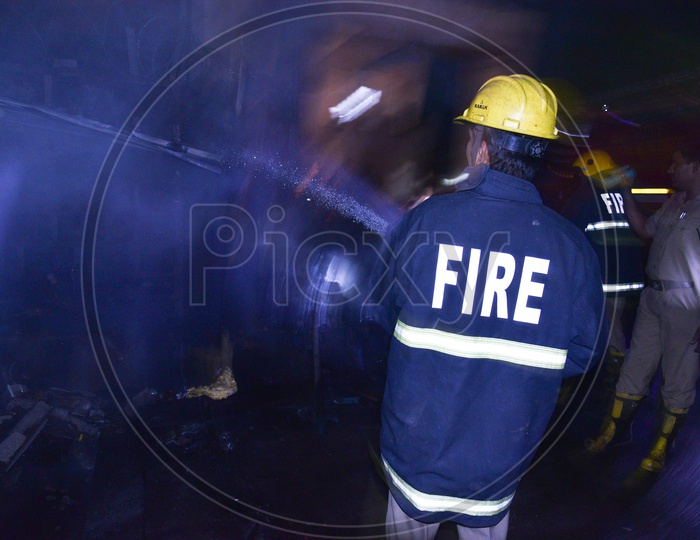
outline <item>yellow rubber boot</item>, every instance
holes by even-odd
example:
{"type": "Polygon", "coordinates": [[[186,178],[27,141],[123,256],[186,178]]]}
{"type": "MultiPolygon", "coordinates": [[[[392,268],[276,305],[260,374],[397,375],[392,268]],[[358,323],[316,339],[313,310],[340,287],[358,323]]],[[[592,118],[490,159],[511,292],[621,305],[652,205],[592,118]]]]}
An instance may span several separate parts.
{"type": "Polygon", "coordinates": [[[659,473],[665,468],[667,450],[673,443],[673,441],[684,423],[689,409],[678,409],[670,408],[664,405],[663,413],[655,431],[655,439],[649,454],[643,460],[640,466],[643,469],[655,473],[659,473]]]}
{"type": "Polygon", "coordinates": [[[625,431],[631,422],[643,396],[633,396],[621,393],[616,393],[612,401],[608,411],[602,422],[598,435],[594,438],[589,438],[584,441],[585,447],[588,452],[596,455],[602,453],[613,440],[616,436],[625,431]]]}
{"type": "Polygon", "coordinates": [[[667,450],[671,447],[687,416],[688,409],[674,409],[664,405],[663,410],[655,425],[653,443],[648,454],[642,461],[640,466],[623,482],[623,486],[629,496],[639,497],[645,494],[654,484],[666,465],[667,450]]]}

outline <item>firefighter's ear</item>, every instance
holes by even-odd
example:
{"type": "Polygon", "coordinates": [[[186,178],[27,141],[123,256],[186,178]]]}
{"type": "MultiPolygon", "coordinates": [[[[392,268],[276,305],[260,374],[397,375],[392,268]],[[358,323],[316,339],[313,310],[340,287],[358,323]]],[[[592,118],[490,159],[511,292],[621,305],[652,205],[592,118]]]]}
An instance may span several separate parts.
{"type": "Polygon", "coordinates": [[[483,164],[490,165],[490,157],[487,145],[485,141],[481,141],[476,157],[474,165],[478,165],[483,164]]]}

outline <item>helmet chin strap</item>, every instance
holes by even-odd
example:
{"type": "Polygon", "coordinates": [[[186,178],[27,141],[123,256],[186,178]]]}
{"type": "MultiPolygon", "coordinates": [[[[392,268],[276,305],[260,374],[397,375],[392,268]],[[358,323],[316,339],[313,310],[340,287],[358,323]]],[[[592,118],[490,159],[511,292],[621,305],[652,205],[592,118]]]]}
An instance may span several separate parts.
{"type": "Polygon", "coordinates": [[[513,152],[533,157],[542,158],[548,145],[548,141],[538,138],[524,137],[507,133],[503,131],[492,131],[493,143],[500,147],[513,152]]]}
{"type": "MultiPolygon", "coordinates": [[[[526,137],[513,134],[501,130],[493,129],[491,131],[492,143],[500,148],[531,157],[542,158],[548,145],[548,141],[540,138],[526,137]]],[[[484,132],[484,127],[479,125],[473,125],[470,129],[470,140],[471,146],[470,153],[467,157],[470,165],[477,165],[477,158],[483,138],[484,132]]]]}

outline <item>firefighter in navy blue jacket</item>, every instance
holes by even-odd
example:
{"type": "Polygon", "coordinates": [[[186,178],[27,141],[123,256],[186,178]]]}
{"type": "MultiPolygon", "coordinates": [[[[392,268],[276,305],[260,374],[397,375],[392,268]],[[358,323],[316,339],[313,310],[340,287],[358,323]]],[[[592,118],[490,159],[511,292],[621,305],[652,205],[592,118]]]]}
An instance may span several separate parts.
{"type": "Polygon", "coordinates": [[[606,358],[607,377],[605,381],[608,392],[614,390],[627,347],[628,340],[624,330],[622,318],[626,308],[634,308],[645,284],[644,265],[644,242],[635,233],[628,220],[622,189],[637,174],[629,166],[619,167],[607,152],[598,149],[586,151],[572,164],[579,185],[562,213],[582,230],[598,256],[606,301],[606,314],[611,327],[606,358]],[[627,303],[630,298],[636,301],[627,303]]]}
{"type": "Polygon", "coordinates": [[[456,521],[462,539],[488,532],[491,538],[506,538],[508,514],[519,480],[526,471],[550,420],[562,379],[585,372],[599,358],[606,339],[601,281],[596,256],[580,230],[544,205],[531,181],[549,139],[556,139],[556,98],[548,87],[525,75],[494,77],[483,85],[467,110],[454,121],[468,125],[467,168],[455,193],[433,196],[403,216],[387,234],[384,256],[375,273],[373,299],[376,317],[392,333],[386,387],[382,408],[381,455],[390,489],[386,527],[388,538],[434,538],[441,521],[456,521]]]}

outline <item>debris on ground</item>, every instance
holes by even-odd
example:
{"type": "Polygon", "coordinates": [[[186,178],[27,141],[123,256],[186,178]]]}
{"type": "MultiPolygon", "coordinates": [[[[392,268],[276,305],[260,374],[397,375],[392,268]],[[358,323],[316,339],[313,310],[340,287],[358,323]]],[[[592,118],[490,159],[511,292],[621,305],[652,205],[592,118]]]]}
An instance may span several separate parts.
{"type": "Polygon", "coordinates": [[[209,384],[194,386],[177,395],[177,399],[200,397],[204,396],[216,400],[226,399],[238,391],[237,384],[234,378],[232,369],[233,357],[233,348],[228,333],[224,331],[218,346],[204,349],[195,349],[185,360],[203,375],[198,381],[214,381],[209,384]]]}
{"type": "Polygon", "coordinates": [[[7,387],[7,396],[10,398],[5,407],[6,414],[0,415],[0,470],[7,472],[26,451],[49,422],[58,423],[68,429],[68,432],[80,437],[87,436],[94,439],[99,438],[101,427],[108,422],[103,409],[104,404],[93,394],[56,388],[32,393],[23,385],[12,384],[7,387]]]}
{"type": "Polygon", "coordinates": [[[206,427],[203,423],[189,423],[176,430],[171,430],[165,438],[165,444],[170,447],[176,449],[181,453],[186,454],[202,450],[208,445],[208,437],[206,427]]]}
{"type": "Polygon", "coordinates": [[[126,414],[130,417],[134,417],[134,409],[139,410],[155,402],[161,398],[160,393],[154,388],[146,387],[131,398],[131,404],[127,404],[124,409],[126,414]]]}
{"type": "Polygon", "coordinates": [[[0,464],[5,470],[9,469],[31,444],[47,423],[47,417],[51,411],[51,407],[43,401],[40,401],[18,421],[7,437],[0,444],[0,464]]]}
{"type": "Polygon", "coordinates": [[[237,392],[237,384],[234,378],[230,367],[226,366],[220,376],[211,384],[189,388],[185,393],[178,395],[178,398],[191,398],[204,396],[217,400],[225,399],[237,392]]]}

